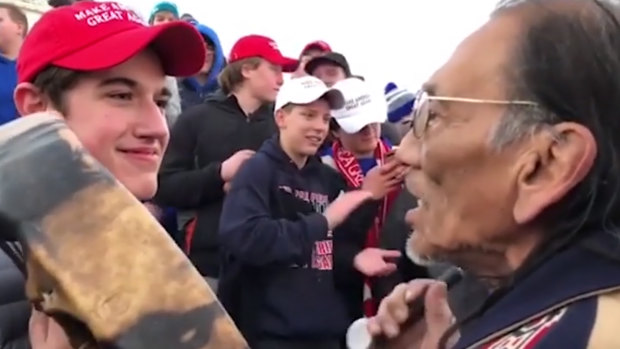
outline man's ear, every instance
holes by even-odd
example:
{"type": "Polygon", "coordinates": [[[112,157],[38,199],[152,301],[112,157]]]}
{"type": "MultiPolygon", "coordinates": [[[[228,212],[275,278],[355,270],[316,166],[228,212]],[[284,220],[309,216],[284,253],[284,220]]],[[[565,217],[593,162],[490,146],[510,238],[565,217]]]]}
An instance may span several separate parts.
{"type": "Polygon", "coordinates": [[[551,205],[561,200],[564,196],[586,177],[593,165],[597,152],[597,147],[594,137],[588,128],[577,123],[567,122],[554,125],[551,130],[537,133],[527,145],[529,148],[517,162],[517,187],[515,204],[513,210],[513,215],[516,222],[520,224],[525,224],[533,220],[551,205]]]}
{"type": "Polygon", "coordinates": [[[49,101],[38,88],[31,83],[25,82],[17,85],[14,91],[14,101],[20,116],[23,116],[48,110],[50,108],[49,101]]]}

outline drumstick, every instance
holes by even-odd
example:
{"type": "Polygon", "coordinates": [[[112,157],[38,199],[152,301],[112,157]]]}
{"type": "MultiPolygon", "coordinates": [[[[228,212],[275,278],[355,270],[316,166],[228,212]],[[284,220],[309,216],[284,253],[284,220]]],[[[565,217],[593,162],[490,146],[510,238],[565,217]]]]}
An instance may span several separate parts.
{"type": "Polygon", "coordinates": [[[66,331],[74,348],[158,349],[247,349],[247,343],[206,282],[166,232],[140,201],[129,192],[112,174],[90,155],[59,115],[52,113],[42,113],[23,117],[0,127],[0,224],[2,237],[19,240],[24,248],[27,274],[26,294],[36,308],[55,318],[66,331]]]}
{"type": "MultiPolygon", "coordinates": [[[[385,347],[388,341],[386,337],[373,338],[367,330],[368,318],[362,318],[355,321],[349,328],[347,335],[347,345],[349,349],[380,349],[385,347]]],[[[424,304],[424,294],[419,297],[409,304],[409,317],[401,326],[401,328],[407,328],[424,318],[425,309],[424,304]]],[[[463,279],[463,270],[457,267],[452,267],[443,273],[437,280],[446,283],[448,291],[463,279]]]]}

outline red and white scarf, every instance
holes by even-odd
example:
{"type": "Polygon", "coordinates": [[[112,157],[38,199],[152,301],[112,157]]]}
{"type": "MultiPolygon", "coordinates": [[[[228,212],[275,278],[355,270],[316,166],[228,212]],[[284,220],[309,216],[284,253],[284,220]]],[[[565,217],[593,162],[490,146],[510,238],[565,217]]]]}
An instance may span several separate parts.
{"type": "MultiPolygon", "coordinates": [[[[364,178],[364,174],[358,161],[351,152],[343,148],[339,141],[334,141],[332,148],[335,165],[338,170],[345,178],[349,187],[356,188],[361,188],[364,178]]],[[[399,190],[394,190],[384,197],[380,205],[373,223],[367,234],[365,248],[379,248],[379,234],[391,206],[399,190]]],[[[367,318],[376,314],[378,304],[372,295],[372,279],[365,276],[363,293],[364,295],[364,313],[367,318]]],[[[390,146],[380,140],[374,152],[374,157],[377,161],[378,166],[384,164],[386,155],[390,150],[390,146]]]]}

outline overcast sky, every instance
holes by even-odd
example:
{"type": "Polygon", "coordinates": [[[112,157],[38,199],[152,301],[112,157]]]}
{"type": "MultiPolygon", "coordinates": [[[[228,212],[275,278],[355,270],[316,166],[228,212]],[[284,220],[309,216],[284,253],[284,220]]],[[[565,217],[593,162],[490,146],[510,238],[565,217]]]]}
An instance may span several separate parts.
{"type": "MultiPolygon", "coordinates": [[[[486,20],[497,0],[384,0],[380,1],[326,0],[295,1],[285,0],[236,0],[216,1],[176,0],[180,13],[189,12],[201,22],[213,28],[218,34],[227,55],[234,42],[241,36],[249,34],[260,34],[272,37],[285,55],[296,57],[307,42],[319,39],[327,41],[334,49],[346,55],[354,73],[362,75],[381,88],[389,81],[414,89],[423,83],[430,74],[448,58],[458,43],[486,20]]],[[[147,0],[120,0],[136,9],[147,18],[151,8],[159,1],[147,0]]]]}

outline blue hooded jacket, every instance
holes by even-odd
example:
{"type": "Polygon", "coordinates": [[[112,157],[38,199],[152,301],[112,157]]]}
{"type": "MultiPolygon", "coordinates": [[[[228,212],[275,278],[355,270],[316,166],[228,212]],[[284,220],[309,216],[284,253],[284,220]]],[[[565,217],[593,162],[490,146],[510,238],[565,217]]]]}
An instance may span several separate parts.
{"type": "Polygon", "coordinates": [[[207,82],[203,85],[200,84],[196,78],[192,77],[182,79],[179,84],[179,89],[181,100],[182,110],[185,110],[189,107],[203,102],[206,96],[216,91],[219,87],[217,77],[226,64],[225,58],[219,38],[214,30],[207,26],[199,23],[193,23],[200,33],[206,38],[214,44],[214,55],[212,67],[207,78],[207,82]]]}

